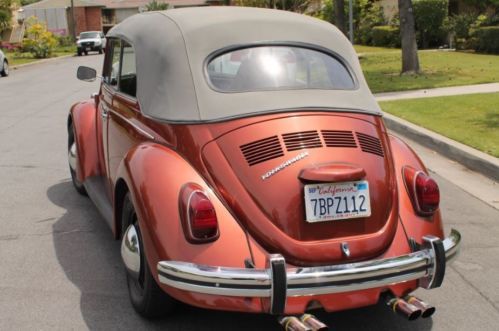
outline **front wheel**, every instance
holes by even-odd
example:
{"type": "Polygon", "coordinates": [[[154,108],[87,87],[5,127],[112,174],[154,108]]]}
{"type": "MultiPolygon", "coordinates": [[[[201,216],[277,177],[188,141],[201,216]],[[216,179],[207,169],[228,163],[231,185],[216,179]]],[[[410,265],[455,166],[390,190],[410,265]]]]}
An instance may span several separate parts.
{"type": "Polygon", "coordinates": [[[77,192],[83,195],[87,195],[84,185],[77,179],[77,174],[79,161],[78,157],[77,148],[73,125],[71,124],[68,129],[68,160],[71,177],[73,185],[77,192]]]}
{"type": "Polygon", "coordinates": [[[154,318],[173,311],[175,300],[162,291],[157,284],[152,274],[146,259],[138,218],[129,193],[124,197],[121,225],[124,232],[122,247],[122,255],[125,265],[129,296],[133,307],[139,314],[146,318],[154,318]],[[124,248],[129,251],[123,252],[124,248]]]}
{"type": "Polygon", "coordinates": [[[4,59],[3,67],[2,71],[0,73],[2,77],[7,77],[9,74],[9,69],[8,62],[5,60],[4,59]]]}
{"type": "Polygon", "coordinates": [[[103,49],[101,48],[103,47],[99,48],[98,52],[99,54],[103,54],[103,49]]]}

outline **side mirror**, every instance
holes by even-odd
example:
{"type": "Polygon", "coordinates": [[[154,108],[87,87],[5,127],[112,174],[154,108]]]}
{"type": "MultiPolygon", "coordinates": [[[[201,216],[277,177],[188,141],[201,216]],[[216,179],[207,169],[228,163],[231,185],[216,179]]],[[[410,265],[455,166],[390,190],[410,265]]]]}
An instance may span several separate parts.
{"type": "Polygon", "coordinates": [[[79,66],[77,70],[77,78],[80,80],[88,82],[94,82],[97,77],[97,73],[95,69],[89,67],[83,66],[79,66]]]}

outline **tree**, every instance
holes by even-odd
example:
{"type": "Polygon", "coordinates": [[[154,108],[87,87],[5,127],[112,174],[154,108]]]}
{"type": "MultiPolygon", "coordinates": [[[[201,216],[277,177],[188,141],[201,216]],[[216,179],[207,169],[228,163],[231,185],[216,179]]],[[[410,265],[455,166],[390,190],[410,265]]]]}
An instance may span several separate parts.
{"type": "Polygon", "coordinates": [[[12,13],[11,8],[13,1],[11,0],[0,0],[0,32],[7,29],[11,27],[12,13]]]}
{"type": "Polygon", "coordinates": [[[346,34],[346,30],[345,11],[345,5],[344,0],[334,0],[334,6],[335,24],[337,28],[341,30],[344,34],[346,34]]]}
{"type": "Polygon", "coordinates": [[[147,4],[146,7],[146,11],[160,11],[169,9],[170,5],[168,3],[164,2],[158,2],[157,0],[153,0],[147,4]]]}
{"type": "Polygon", "coordinates": [[[402,74],[407,73],[419,73],[420,69],[417,48],[414,13],[411,0],[398,0],[400,21],[402,56],[402,74]]]}

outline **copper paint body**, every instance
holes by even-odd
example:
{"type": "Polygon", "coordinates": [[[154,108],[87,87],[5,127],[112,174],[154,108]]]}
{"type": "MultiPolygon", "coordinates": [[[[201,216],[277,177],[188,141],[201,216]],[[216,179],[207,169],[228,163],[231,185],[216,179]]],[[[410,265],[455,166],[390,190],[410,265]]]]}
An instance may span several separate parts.
{"type": "MultiPolygon", "coordinates": [[[[402,180],[402,167],[408,165],[427,172],[420,160],[408,146],[397,138],[388,135],[381,118],[365,114],[299,111],[250,117],[209,124],[175,124],[161,123],[142,116],[137,102],[103,86],[98,97],[78,104],[71,109],[70,118],[74,126],[80,164],[76,177],[82,182],[93,176],[105,177],[108,196],[114,207],[113,231],[117,239],[121,234],[117,196],[117,189],[123,182],[131,193],[139,218],[147,261],[152,271],[160,260],[172,260],[231,267],[244,267],[244,259],[252,259],[256,268],[264,268],[267,256],[273,253],[281,253],[291,265],[302,266],[323,265],[397,256],[410,252],[407,235],[420,242],[423,235],[432,234],[442,238],[443,234],[439,211],[427,219],[415,214],[402,180]],[[372,212],[371,217],[311,224],[304,221],[303,185],[312,182],[343,181],[366,179],[370,186],[372,212]],[[179,216],[179,192],[185,183],[194,183],[203,188],[215,207],[220,229],[219,240],[205,244],[191,244],[185,238],[179,216]],[[357,143],[357,148],[327,147],[322,130],[345,130],[369,135],[380,140],[384,156],[364,152],[357,143]],[[239,146],[277,135],[283,150],[283,156],[249,166],[239,146]],[[282,137],[287,133],[318,131],[322,147],[287,151],[282,137]],[[309,155],[264,180],[262,175],[304,151],[309,155]],[[347,242],[351,253],[347,258],[341,251],[342,242],[347,242]],[[111,109],[105,120],[100,114],[103,107],[111,109]]],[[[381,288],[337,294],[287,298],[286,314],[303,314],[310,302],[317,302],[329,312],[377,304],[381,292],[389,290],[396,296],[406,295],[417,288],[417,281],[412,281],[381,288]]],[[[168,294],[188,304],[205,308],[251,312],[265,312],[269,304],[266,299],[227,297],[192,293],[160,285],[168,294]]]]}

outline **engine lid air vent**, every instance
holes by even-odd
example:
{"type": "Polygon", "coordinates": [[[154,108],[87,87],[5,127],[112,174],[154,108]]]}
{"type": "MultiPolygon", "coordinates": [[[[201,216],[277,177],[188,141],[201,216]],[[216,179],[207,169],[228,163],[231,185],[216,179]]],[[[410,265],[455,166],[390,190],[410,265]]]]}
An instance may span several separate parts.
{"type": "Polygon", "coordinates": [[[284,155],[278,136],[274,136],[259,140],[246,144],[239,146],[246,160],[250,166],[269,160],[279,157],[284,155]]]}
{"type": "Polygon", "coordinates": [[[384,157],[384,154],[382,146],[380,141],[378,138],[365,134],[357,132],[356,131],[356,135],[360,145],[363,152],[371,153],[379,156],[384,157]]]}
{"type": "Polygon", "coordinates": [[[334,147],[353,148],[357,147],[352,131],[332,130],[322,130],[321,132],[324,140],[327,147],[334,147]]]}
{"type": "Polygon", "coordinates": [[[319,148],[323,146],[319,135],[317,131],[303,131],[305,132],[300,132],[283,134],[282,136],[286,145],[287,151],[292,151],[309,148],[319,148]]]}

